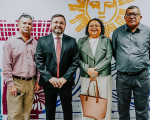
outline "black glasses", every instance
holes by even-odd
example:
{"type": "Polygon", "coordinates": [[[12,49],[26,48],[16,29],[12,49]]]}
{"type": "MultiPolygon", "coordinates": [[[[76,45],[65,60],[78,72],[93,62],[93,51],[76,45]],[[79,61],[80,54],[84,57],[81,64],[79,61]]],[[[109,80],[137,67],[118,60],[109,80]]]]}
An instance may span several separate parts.
{"type": "Polygon", "coordinates": [[[96,25],[90,25],[89,27],[93,28],[93,27],[97,28],[102,26],[96,25]]]}
{"type": "Polygon", "coordinates": [[[65,25],[65,23],[63,22],[53,21],[55,22],[51,22],[57,25],[60,24],[61,25],[65,25]]]}
{"type": "Polygon", "coordinates": [[[139,13],[126,13],[125,16],[129,17],[134,16],[132,17],[136,17],[140,15],[139,13]]]}

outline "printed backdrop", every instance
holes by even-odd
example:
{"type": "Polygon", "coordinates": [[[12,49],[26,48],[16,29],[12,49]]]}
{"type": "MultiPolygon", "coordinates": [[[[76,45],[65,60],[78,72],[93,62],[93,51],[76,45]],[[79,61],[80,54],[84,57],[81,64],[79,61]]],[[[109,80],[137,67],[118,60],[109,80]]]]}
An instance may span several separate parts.
{"type": "MultiPolygon", "coordinates": [[[[149,6],[150,2],[149,0],[23,0],[25,1],[19,0],[0,0],[1,4],[0,5],[0,87],[1,85],[0,94],[1,98],[0,99],[0,120],[7,120],[7,115],[6,92],[6,87],[3,80],[2,71],[2,64],[3,46],[5,42],[10,36],[15,35],[18,30],[16,25],[18,21],[17,20],[22,13],[26,13],[34,16],[34,22],[32,31],[32,35],[37,41],[39,37],[49,34],[51,32],[50,27],[50,20],[51,16],[57,13],[63,14],[66,18],[67,24],[66,28],[65,33],[76,38],[77,40],[81,37],[85,36],[84,31],[85,33],[85,27],[90,19],[95,18],[100,18],[104,22],[106,31],[105,35],[111,38],[113,30],[125,23],[124,18],[125,9],[131,5],[137,5],[141,9],[141,13],[143,17],[141,22],[150,27],[150,21],[149,23],[150,16],[149,12],[150,10],[149,6]]],[[[74,76],[75,81],[76,85],[72,88],[73,106],[73,114],[74,120],[81,120],[81,104],[78,96],[80,93],[80,71],[79,68],[74,76]]],[[[45,103],[43,90],[41,89],[35,96],[33,107],[31,114],[32,119],[45,119],[45,109],[44,105],[45,103]]],[[[115,84],[116,78],[115,62],[113,58],[112,63],[113,88],[113,91],[112,119],[118,119],[117,101],[116,88],[115,84]]],[[[56,112],[56,119],[63,119],[63,115],[59,95],[56,106],[57,107],[56,112]]],[[[133,98],[130,107],[131,118],[135,120],[134,106],[134,102],[133,98]]]]}

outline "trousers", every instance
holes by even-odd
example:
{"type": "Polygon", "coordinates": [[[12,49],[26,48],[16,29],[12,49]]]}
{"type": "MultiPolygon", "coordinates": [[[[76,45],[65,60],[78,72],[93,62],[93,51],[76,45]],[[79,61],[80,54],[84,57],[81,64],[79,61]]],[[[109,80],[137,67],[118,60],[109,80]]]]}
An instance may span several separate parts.
{"type": "Polygon", "coordinates": [[[32,80],[28,81],[14,78],[14,84],[15,84],[18,91],[18,92],[22,93],[20,95],[14,96],[10,94],[8,88],[7,91],[7,98],[8,114],[8,120],[30,120],[30,113],[31,111],[34,98],[34,93],[35,79],[33,78],[32,80]]]}
{"type": "Polygon", "coordinates": [[[148,69],[146,69],[140,73],[136,75],[131,75],[123,74],[123,73],[118,71],[117,73],[116,82],[117,94],[118,102],[119,120],[130,120],[130,112],[129,114],[131,100],[132,92],[134,97],[134,101],[136,116],[136,120],[148,120],[148,111],[149,105],[148,107],[149,90],[149,73],[148,69]]]}

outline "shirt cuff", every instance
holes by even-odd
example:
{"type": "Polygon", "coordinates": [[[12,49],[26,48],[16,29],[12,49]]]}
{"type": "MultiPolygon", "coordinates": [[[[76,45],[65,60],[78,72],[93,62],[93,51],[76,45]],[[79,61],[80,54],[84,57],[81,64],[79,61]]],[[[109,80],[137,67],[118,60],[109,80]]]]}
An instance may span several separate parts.
{"type": "Polygon", "coordinates": [[[37,76],[37,82],[39,82],[40,76],[37,76]]]}
{"type": "Polygon", "coordinates": [[[7,84],[8,88],[9,86],[13,86],[14,84],[14,82],[12,81],[11,81],[7,82],[7,84]]]}
{"type": "Polygon", "coordinates": [[[39,82],[40,76],[40,72],[38,70],[37,72],[37,82],[39,82]]]}

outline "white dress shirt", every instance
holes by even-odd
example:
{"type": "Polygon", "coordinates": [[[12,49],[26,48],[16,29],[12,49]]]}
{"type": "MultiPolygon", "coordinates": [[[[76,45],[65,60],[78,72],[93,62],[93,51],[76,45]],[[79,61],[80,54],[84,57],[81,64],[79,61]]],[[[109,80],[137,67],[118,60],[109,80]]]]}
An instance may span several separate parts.
{"type": "MultiPolygon", "coordinates": [[[[56,51],[57,39],[55,39],[59,36],[57,36],[52,32],[53,37],[54,41],[55,51],[56,51]]],[[[63,34],[62,34],[58,37],[60,37],[61,49],[62,47],[62,42],[63,34]]]]}

